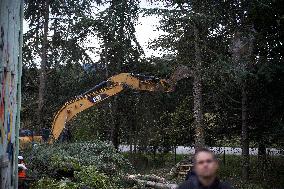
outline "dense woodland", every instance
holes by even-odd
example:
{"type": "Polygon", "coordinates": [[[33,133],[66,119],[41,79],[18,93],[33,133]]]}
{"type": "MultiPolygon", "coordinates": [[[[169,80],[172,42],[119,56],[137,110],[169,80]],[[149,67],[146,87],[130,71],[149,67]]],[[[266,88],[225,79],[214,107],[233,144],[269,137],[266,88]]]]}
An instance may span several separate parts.
{"type": "Polygon", "coordinates": [[[67,125],[71,135],[71,141],[87,141],[94,140],[111,141],[116,148],[121,144],[130,144],[132,153],[149,152],[158,152],[165,153],[177,146],[229,146],[242,148],[242,176],[247,181],[250,175],[249,147],[257,147],[259,151],[259,160],[265,168],[266,156],[266,148],[284,149],[284,0],[254,0],[250,1],[238,0],[173,0],[147,1],[148,4],[159,3],[161,8],[140,8],[140,0],[25,0],[25,17],[30,29],[24,34],[23,61],[21,127],[39,132],[44,128],[50,128],[54,115],[65,102],[91,88],[113,75],[124,72],[152,75],[162,78],[168,77],[178,65],[187,65],[192,72],[190,77],[179,82],[174,93],[151,93],[128,90],[80,114],[67,125]],[[147,57],[137,39],[135,28],[142,16],[156,16],[161,19],[157,28],[162,33],[156,40],[149,42],[148,47],[160,52],[160,56],[147,57]],[[96,39],[101,48],[87,46],[88,41],[96,39]],[[98,55],[100,60],[94,60],[90,54],[98,55]]]}

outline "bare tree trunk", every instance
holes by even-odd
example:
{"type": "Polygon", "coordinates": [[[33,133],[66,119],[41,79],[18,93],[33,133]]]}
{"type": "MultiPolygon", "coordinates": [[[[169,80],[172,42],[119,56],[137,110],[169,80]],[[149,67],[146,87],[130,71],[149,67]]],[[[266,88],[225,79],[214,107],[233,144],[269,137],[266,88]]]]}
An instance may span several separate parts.
{"type": "MultiPolygon", "coordinates": [[[[110,116],[112,125],[111,130],[110,136],[112,144],[113,144],[116,150],[120,149],[119,148],[119,141],[118,137],[119,131],[119,126],[116,119],[115,118],[115,113],[117,110],[117,97],[114,97],[114,102],[109,102],[110,116]]],[[[107,79],[109,76],[108,59],[107,55],[108,51],[108,45],[106,40],[104,41],[105,47],[105,52],[104,50],[105,55],[104,59],[105,63],[105,75],[107,79]]]]}
{"type": "Polygon", "coordinates": [[[258,148],[258,156],[259,160],[265,160],[266,158],[266,148],[265,144],[264,139],[262,139],[259,141],[258,148]]]}
{"type": "Polygon", "coordinates": [[[133,152],[133,145],[132,138],[130,138],[130,144],[129,142],[130,150],[130,154],[134,153],[133,152]]]}
{"type": "Polygon", "coordinates": [[[195,148],[199,148],[204,147],[205,143],[204,134],[203,121],[202,100],[202,80],[201,71],[202,67],[201,56],[200,48],[198,43],[199,41],[198,30],[195,25],[194,28],[194,34],[195,42],[194,40],[195,50],[195,66],[193,74],[193,80],[194,78],[193,85],[193,93],[194,105],[193,109],[194,113],[195,133],[195,148]]]}
{"type": "Polygon", "coordinates": [[[253,60],[253,54],[254,34],[254,30],[252,25],[251,29],[245,32],[237,31],[235,32],[230,49],[232,56],[232,60],[236,67],[237,73],[239,74],[241,73],[246,75],[242,77],[241,89],[242,103],[242,108],[241,106],[242,112],[241,118],[242,124],[241,136],[242,154],[242,176],[245,181],[249,179],[249,143],[249,139],[248,116],[248,106],[247,93],[248,95],[247,78],[248,66],[253,60]]]}
{"type": "Polygon", "coordinates": [[[40,70],[39,73],[39,90],[38,109],[38,113],[37,111],[38,117],[38,128],[42,128],[43,109],[45,101],[44,96],[45,96],[46,82],[46,70],[47,62],[48,44],[48,40],[47,38],[48,34],[49,14],[49,0],[46,0],[44,5],[45,7],[44,11],[43,36],[42,49],[40,70]]]}
{"type": "MultiPolygon", "coordinates": [[[[135,136],[136,138],[135,133],[135,129],[136,125],[135,127],[136,122],[134,121],[137,120],[133,117],[137,115],[137,109],[135,108],[133,112],[133,114],[131,118],[130,117],[131,121],[131,126],[129,136],[130,154],[131,153],[132,155],[133,151],[133,143],[135,136]]],[[[138,105],[134,103],[134,106],[138,105]]]]}
{"type": "Polygon", "coordinates": [[[116,150],[120,149],[119,148],[119,125],[116,121],[114,124],[114,126],[112,130],[111,136],[111,140],[116,150]]]}
{"type": "Polygon", "coordinates": [[[249,178],[249,138],[248,134],[247,115],[247,94],[245,81],[244,80],[242,87],[242,130],[241,134],[242,148],[242,175],[243,179],[248,180],[249,178]]]}
{"type": "Polygon", "coordinates": [[[119,123],[117,119],[116,118],[117,115],[114,113],[117,112],[118,105],[117,96],[115,96],[114,99],[113,103],[110,103],[110,113],[112,122],[111,135],[111,141],[115,148],[116,149],[118,150],[119,146],[119,123]]]}
{"type": "Polygon", "coordinates": [[[265,140],[263,135],[261,138],[260,136],[260,139],[258,143],[258,160],[259,164],[258,168],[260,173],[263,179],[264,177],[265,179],[266,171],[267,171],[266,166],[267,162],[266,149],[265,140]]]}

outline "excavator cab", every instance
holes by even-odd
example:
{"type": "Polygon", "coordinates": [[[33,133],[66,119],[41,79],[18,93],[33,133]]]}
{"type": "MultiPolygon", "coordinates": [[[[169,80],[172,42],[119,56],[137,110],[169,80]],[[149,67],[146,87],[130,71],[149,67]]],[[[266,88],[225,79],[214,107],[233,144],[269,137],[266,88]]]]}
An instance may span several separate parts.
{"type": "Polygon", "coordinates": [[[19,133],[20,137],[33,136],[34,134],[34,132],[28,129],[21,129],[19,133]]]}
{"type": "Polygon", "coordinates": [[[35,132],[28,129],[22,129],[19,131],[20,149],[24,149],[30,147],[32,147],[34,144],[39,143],[43,143],[44,141],[41,135],[36,135],[35,132]]]}

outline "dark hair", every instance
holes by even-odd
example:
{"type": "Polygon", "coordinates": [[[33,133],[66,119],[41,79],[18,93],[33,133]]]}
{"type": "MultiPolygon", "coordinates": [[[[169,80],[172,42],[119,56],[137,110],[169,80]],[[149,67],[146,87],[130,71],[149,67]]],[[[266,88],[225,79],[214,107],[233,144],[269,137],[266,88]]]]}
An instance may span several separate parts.
{"type": "Polygon", "coordinates": [[[217,158],[215,154],[214,155],[214,151],[213,153],[210,149],[206,148],[198,148],[195,152],[194,156],[193,157],[193,161],[194,165],[196,162],[196,158],[199,153],[203,152],[211,154],[214,160],[217,160],[217,158]]]}

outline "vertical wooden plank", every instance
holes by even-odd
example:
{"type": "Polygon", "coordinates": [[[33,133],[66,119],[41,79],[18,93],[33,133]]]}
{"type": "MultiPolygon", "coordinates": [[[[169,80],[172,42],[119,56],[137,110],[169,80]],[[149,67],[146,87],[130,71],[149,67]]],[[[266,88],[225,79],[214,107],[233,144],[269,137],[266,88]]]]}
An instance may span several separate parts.
{"type": "Polygon", "coordinates": [[[9,29],[10,29],[11,36],[9,42],[11,42],[9,47],[10,55],[14,54],[12,55],[14,56],[10,56],[9,61],[11,76],[10,92],[9,97],[9,120],[10,125],[8,125],[8,126],[10,130],[10,136],[9,134],[10,139],[9,139],[13,146],[12,148],[14,149],[15,129],[15,125],[14,121],[15,117],[15,111],[17,107],[15,106],[16,102],[15,98],[16,92],[16,87],[15,89],[16,82],[15,78],[16,78],[15,70],[17,65],[16,57],[18,57],[14,55],[18,54],[18,53],[15,47],[19,45],[18,43],[16,29],[17,31],[17,19],[15,13],[18,9],[17,1],[10,1],[10,7],[14,7],[10,11],[10,21],[11,25],[9,29]]]}
{"type": "Polygon", "coordinates": [[[17,57],[18,59],[17,76],[17,94],[16,98],[17,107],[17,111],[15,131],[15,148],[17,149],[15,153],[14,162],[14,173],[15,183],[14,188],[17,189],[18,189],[18,163],[19,143],[19,138],[20,120],[21,100],[21,87],[22,67],[22,55],[23,35],[23,27],[24,7],[24,0],[20,0],[19,9],[18,26],[18,43],[19,41],[18,52],[19,56],[17,57]]]}
{"type": "Polygon", "coordinates": [[[2,70],[1,75],[1,88],[0,111],[0,117],[1,129],[0,127],[1,132],[2,156],[5,152],[6,147],[7,148],[6,130],[5,123],[5,106],[6,86],[6,75],[5,71],[6,69],[6,61],[7,43],[6,45],[7,40],[8,26],[7,22],[8,18],[7,4],[7,0],[0,0],[2,1],[1,6],[1,15],[0,19],[1,27],[0,25],[1,35],[1,50],[0,48],[1,54],[1,58],[0,56],[2,70]]]}
{"type": "Polygon", "coordinates": [[[1,128],[2,136],[2,140],[3,152],[1,160],[1,189],[4,188],[10,188],[9,183],[10,183],[10,179],[9,164],[10,164],[8,154],[6,153],[7,149],[8,139],[6,116],[7,116],[7,63],[8,50],[7,46],[8,44],[9,22],[9,15],[8,2],[7,0],[3,0],[3,3],[1,9],[1,13],[3,10],[3,17],[1,17],[2,23],[1,22],[2,34],[2,42],[3,46],[2,51],[2,63],[3,67],[2,80],[2,86],[1,91],[2,89],[1,100],[1,114],[2,126],[1,124],[2,130],[1,128]]]}
{"type": "MultiPolygon", "coordinates": [[[[0,19],[0,72],[2,75],[4,67],[3,58],[4,41],[4,26],[3,28],[4,22],[3,24],[4,20],[5,19],[0,19]]],[[[4,9],[5,5],[4,0],[0,0],[0,18],[5,18],[5,13],[4,9]]],[[[2,81],[2,79],[0,80],[2,81]]],[[[2,82],[0,83],[2,84],[2,82]]]]}
{"type": "Polygon", "coordinates": [[[9,101],[9,97],[11,78],[11,74],[9,64],[10,50],[9,46],[10,46],[10,29],[10,12],[9,1],[5,0],[6,2],[6,9],[7,15],[6,13],[6,18],[4,21],[5,25],[4,27],[4,31],[6,31],[4,34],[4,79],[5,80],[4,85],[3,87],[5,92],[4,97],[4,133],[5,131],[4,149],[8,150],[8,145],[9,141],[8,140],[9,131],[8,124],[9,126],[8,118],[9,114],[8,113],[9,101]]]}
{"type": "MultiPolygon", "coordinates": [[[[0,155],[4,154],[3,153],[3,144],[2,146],[3,140],[4,139],[3,136],[4,136],[3,129],[2,124],[3,126],[3,120],[1,116],[2,104],[2,92],[3,82],[2,84],[3,78],[4,69],[3,64],[3,55],[4,41],[3,37],[4,33],[2,25],[3,25],[3,19],[0,19],[0,155]]],[[[0,0],[0,18],[4,18],[4,4],[3,0],[0,0]]]]}
{"type": "MultiPolygon", "coordinates": [[[[0,19],[0,75],[3,71],[2,72],[3,66],[3,59],[2,61],[3,53],[3,36],[2,38],[3,32],[2,23],[3,21],[2,20],[4,19],[0,19]]],[[[4,17],[4,13],[3,9],[4,5],[2,0],[0,0],[0,18],[3,18],[4,17]]],[[[2,81],[0,84],[1,86],[2,81]]]]}
{"type": "Polygon", "coordinates": [[[20,103],[21,95],[20,91],[21,83],[21,63],[22,55],[21,57],[22,34],[23,4],[23,0],[0,0],[0,132],[1,130],[0,139],[0,170],[1,174],[0,185],[0,189],[6,189],[17,188],[17,161],[19,141],[18,143],[20,116],[20,103]]]}

